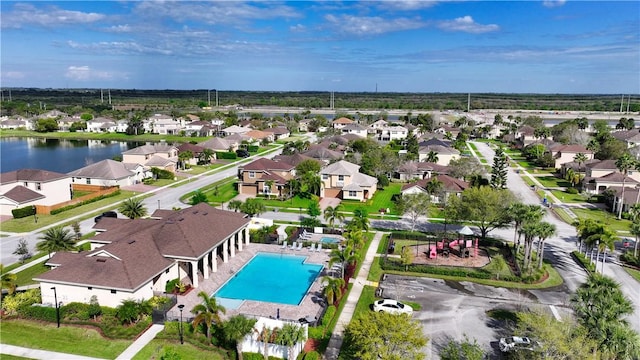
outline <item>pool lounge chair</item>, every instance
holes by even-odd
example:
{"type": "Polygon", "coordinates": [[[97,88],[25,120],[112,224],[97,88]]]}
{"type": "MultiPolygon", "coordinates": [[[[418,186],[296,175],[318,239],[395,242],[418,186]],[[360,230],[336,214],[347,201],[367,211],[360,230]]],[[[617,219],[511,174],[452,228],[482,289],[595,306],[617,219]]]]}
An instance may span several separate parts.
{"type": "Polygon", "coordinates": [[[313,243],[309,246],[308,250],[311,252],[315,251],[315,244],[313,243]]]}
{"type": "Polygon", "coordinates": [[[299,236],[299,238],[306,240],[307,240],[311,239],[312,235],[312,234],[306,232],[306,230],[304,230],[299,236]]]}
{"type": "Polygon", "coordinates": [[[320,252],[322,249],[322,243],[319,243],[317,247],[316,252],[320,252]]]}
{"type": "Polygon", "coordinates": [[[287,246],[287,241],[284,241],[282,244],[282,245],[281,249],[285,249],[287,246]]]}
{"type": "Polygon", "coordinates": [[[304,243],[300,242],[299,241],[298,246],[296,249],[297,251],[302,250],[303,246],[303,244],[304,243]]]}
{"type": "Polygon", "coordinates": [[[293,249],[296,248],[297,244],[298,243],[294,241],[289,248],[289,249],[293,249]]]}

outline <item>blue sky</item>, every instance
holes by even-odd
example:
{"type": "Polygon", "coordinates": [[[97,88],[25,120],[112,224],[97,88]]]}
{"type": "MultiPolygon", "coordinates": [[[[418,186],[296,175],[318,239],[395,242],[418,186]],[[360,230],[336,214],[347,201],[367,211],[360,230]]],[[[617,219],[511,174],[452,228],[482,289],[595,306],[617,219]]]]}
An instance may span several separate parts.
{"type": "Polygon", "coordinates": [[[640,94],[640,1],[583,1],[424,1],[416,0],[363,2],[349,1],[248,2],[238,1],[71,1],[63,2],[45,1],[23,2],[2,0],[0,4],[1,43],[0,84],[5,87],[262,90],[271,91],[363,91],[418,92],[592,93],[640,94]]]}

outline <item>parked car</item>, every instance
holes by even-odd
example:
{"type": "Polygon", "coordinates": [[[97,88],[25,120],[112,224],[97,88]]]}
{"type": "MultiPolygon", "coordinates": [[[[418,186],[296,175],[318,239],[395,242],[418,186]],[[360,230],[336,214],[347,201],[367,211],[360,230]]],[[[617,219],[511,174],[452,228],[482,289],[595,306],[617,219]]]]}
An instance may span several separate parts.
{"type": "Polygon", "coordinates": [[[95,217],[94,220],[96,223],[101,219],[104,217],[118,218],[117,217],[117,213],[114,211],[106,211],[108,212],[103,212],[102,214],[95,217]]]}
{"type": "Polygon", "coordinates": [[[237,157],[246,158],[250,156],[250,154],[247,150],[241,149],[236,150],[236,152],[237,157]]]}
{"type": "Polygon", "coordinates": [[[412,307],[408,305],[392,299],[383,299],[373,302],[373,310],[377,312],[385,312],[393,314],[406,314],[411,315],[413,311],[412,307]]]}
{"type": "Polygon", "coordinates": [[[501,351],[505,353],[524,350],[529,351],[534,351],[539,345],[537,342],[527,337],[512,336],[512,337],[501,338],[499,342],[499,347],[501,351]]]}

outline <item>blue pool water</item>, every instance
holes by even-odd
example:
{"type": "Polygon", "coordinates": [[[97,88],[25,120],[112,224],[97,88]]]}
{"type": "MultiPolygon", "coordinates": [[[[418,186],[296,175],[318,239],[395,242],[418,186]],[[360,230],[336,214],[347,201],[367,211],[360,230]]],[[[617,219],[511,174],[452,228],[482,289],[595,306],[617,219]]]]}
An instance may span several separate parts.
{"type": "Polygon", "coordinates": [[[328,244],[337,244],[341,242],[342,241],[338,238],[328,237],[323,237],[319,240],[323,243],[328,244]]]}
{"type": "Polygon", "coordinates": [[[214,295],[222,305],[228,308],[237,308],[245,300],[249,300],[294,305],[298,305],[302,300],[313,282],[322,270],[323,265],[303,263],[306,257],[290,255],[266,253],[259,253],[248,263],[218,291],[214,295]]]}

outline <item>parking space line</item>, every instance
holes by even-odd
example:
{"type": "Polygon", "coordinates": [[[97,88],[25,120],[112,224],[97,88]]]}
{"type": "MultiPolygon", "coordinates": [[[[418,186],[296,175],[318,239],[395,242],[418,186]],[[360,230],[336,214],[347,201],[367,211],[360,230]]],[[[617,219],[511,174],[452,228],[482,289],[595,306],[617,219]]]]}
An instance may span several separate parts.
{"type": "Polygon", "coordinates": [[[556,319],[557,321],[562,322],[562,319],[559,313],[554,305],[549,305],[550,308],[552,313],[556,319]]]}

